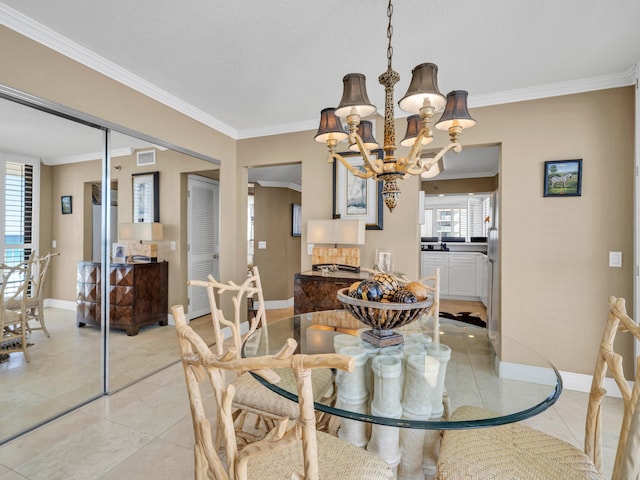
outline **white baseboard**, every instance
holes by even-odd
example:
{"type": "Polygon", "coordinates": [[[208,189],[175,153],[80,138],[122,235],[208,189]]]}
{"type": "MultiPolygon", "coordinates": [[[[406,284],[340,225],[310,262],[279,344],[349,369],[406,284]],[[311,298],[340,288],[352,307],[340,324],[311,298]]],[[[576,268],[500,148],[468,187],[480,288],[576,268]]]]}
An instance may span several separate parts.
{"type": "Polygon", "coordinates": [[[292,296],[290,299],[285,300],[265,301],[265,310],[290,308],[294,306],[294,300],[292,296]]]}
{"type": "Polygon", "coordinates": [[[76,302],[63,300],[54,299],[48,298],[50,299],[44,299],[43,304],[44,307],[55,308],[66,310],[75,311],[76,309],[76,302]]]}
{"type": "MultiPolygon", "coordinates": [[[[524,378],[544,384],[547,384],[550,377],[550,370],[540,367],[536,367],[508,362],[499,362],[498,368],[499,376],[503,378],[507,378],[516,380],[524,378]]],[[[564,389],[587,393],[590,393],[592,379],[591,375],[560,371],[564,389]]],[[[605,377],[604,387],[607,393],[607,396],[621,398],[621,393],[613,378],[605,377]]],[[[631,389],[633,386],[633,382],[628,382],[631,389]]]]}

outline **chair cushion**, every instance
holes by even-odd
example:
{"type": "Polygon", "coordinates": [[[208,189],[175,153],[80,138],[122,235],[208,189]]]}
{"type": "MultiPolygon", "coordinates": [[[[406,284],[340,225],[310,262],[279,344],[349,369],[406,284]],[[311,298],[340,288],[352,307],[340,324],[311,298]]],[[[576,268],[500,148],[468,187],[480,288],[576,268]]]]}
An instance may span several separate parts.
{"type": "MultiPolygon", "coordinates": [[[[513,423],[496,427],[482,428],[471,430],[452,430],[444,432],[438,464],[437,480],[472,479],[479,480],[483,479],[500,480],[504,479],[537,480],[546,480],[599,479],[595,466],[583,451],[564,441],[527,426],[517,423],[513,423]]],[[[485,410],[477,407],[461,407],[452,416],[452,421],[493,415],[484,415],[485,410]]]]}
{"type": "MultiPolygon", "coordinates": [[[[319,475],[321,479],[334,480],[342,479],[357,480],[391,480],[396,477],[388,464],[380,457],[338,438],[322,432],[317,432],[319,475]]],[[[301,441],[284,449],[253,457],[248,464],[248,480],[289,479],[292,472],[303,473],[303,457],[301,441]]]]}
{"type": "MultiPolygon", "coordinates": [[[[296,403],[281,396],[270,390],[261,384],[249,373],[244,373],[232,382],[236,390],[233,403],[239,407],[243,406],[271,414],[275,417],[287,417],[295,420],[299,415],[299,408],[296,403]]],[[[334,372],[330,369],[318,369],[312,371],[312,385],[316,400],[322,398],[333,389],[334,372]]],[[[281,386],[290,391],[296,391],[296,381],[291,369],[280,369],[276,371],[281,378],[281,386]]]]}

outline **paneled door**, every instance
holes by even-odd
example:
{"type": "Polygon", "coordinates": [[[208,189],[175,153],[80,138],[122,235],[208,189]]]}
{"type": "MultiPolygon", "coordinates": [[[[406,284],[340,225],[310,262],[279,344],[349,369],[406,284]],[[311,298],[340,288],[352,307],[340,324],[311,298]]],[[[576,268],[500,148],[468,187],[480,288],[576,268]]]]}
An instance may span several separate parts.
{"type": "MultiPolygon", "coordinates": [[[[188,276],[188,280],[206,280],[209,273],[219,280],[219,185],[218,181],[196,175],[188,175],[188,182],[188,276]]],[[[210,310],[207,295],[205,289],[197,287],[188,287],[188,318],[191,319],[208,314],[210,310]]]]}

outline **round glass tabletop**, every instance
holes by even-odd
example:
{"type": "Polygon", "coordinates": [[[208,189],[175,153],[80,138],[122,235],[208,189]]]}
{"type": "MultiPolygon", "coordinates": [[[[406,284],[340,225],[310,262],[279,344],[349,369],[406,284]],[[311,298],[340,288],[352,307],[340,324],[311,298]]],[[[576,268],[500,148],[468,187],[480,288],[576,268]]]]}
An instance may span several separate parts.
{"type": "MultiPolygon", "coordinates": [[[[342,309],[301,314],[269,323],[267,329],[259,329],[243,344],[242,357],[276,354],[288,338],[293,338],[298,344],[297,354],[336,353],[352,355],[357,360],[354,372],[336,372],[335,383],[337,395],[317,400],[314,406],[317,410],[348,419],[397,427],[439,430],[477,428],[520,421],[540,413],[555,403],[562,390],[562,380],[558,371],[549,361],[526,346],[502,336],[500,348],[518,361],[505,361],[497,354],[485,328],[444,319],[439,322],[440,343],[433,343],[433,324],[424,318],[396,330],[404,336],[403,345],[379,348],[365,341],[360,335],[367,328],[342,309]],[[463,406],[481,407],[465,410],[464,418],[452,419],[449,414],[463,406]]],[[[255,374],[254,376],[268,389],[297,402],[297,388],[289,382],[271,384],[255,374]]]]}

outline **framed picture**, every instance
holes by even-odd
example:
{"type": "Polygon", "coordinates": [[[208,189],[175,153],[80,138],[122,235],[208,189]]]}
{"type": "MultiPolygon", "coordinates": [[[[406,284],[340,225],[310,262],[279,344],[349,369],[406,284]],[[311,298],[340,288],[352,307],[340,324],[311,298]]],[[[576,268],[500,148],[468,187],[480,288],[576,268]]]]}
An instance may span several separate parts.
{"type": "Polygon", "coordinates": [[[544,197],[554,197],[581,196],[582,166],[582,159],[573,159],[575,160],[546,161],[544,167],[544,197]]]}
{"type": "Polygon", "coordinates": [[[122,243],[112,243],[112,263],[126,263],[126,245],[122,243]]]}
{"type": "Polygon", "coordinates": [[[133,194],[133,210],[132,215],[133,223],[156,222],[160,222],[159,207],[159,172],[149,172],[151,173],[132,174],[133,194]]]}
{"type": "Polygon", "coordinates": [[[291,235],[295,237],[300,237],[302,232],[301,215],[301,204],[292,204],[292,226],[291,235]]]}
{"type": "Polygon", "coordinates": [[[72,196],[61,196],[61,213],[64,214],[72,214],[72,196]]]}
{"type": "MultiPolygon", "coordinates": [[[[334,159],[333,172],[333,218],[364,220],[367,230],[383,230],[383,211],[382,190],[383,184],[372,179],[363,179],[355,176],[350,172],[338,161],[334,159]]],[[[340,153],[355,166],[363,169],[363,159],[359,154],[352,152],[340,153]]],[[[383,150],[377,150],[371,154],[372,160],[383,158],[383,150]]]]}

